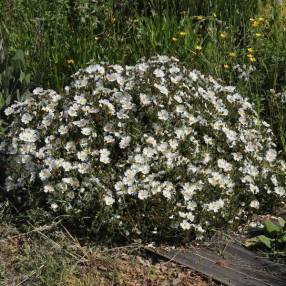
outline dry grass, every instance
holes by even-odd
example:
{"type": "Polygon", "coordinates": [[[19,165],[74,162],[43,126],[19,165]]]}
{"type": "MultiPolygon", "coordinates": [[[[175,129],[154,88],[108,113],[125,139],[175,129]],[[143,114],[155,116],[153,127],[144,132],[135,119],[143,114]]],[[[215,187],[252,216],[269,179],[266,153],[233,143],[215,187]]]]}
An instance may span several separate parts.
{"type": "Polygon", "coordinates": [[[0,225],[0,286],[16,286],[33,285],[38,286],[42,285],[51,286],[55,285],[60,286],[107,286],[114,285],[135,286],[144,285],[148,286],[163,285],[180,285],[185,286],[195,285],[199,286],[216,285],[189,269],[183,268],[169,261],[162,261],[148,257],[141,250],[140,245],[132,245],[125,247],[119,247],[111,249],[100,249],[87,245],[83,246],[65,230],[59,231],[54,227],[35,228],[34,231],[27,233],[19,233],[14,227],[7,225],[0,225]]]}

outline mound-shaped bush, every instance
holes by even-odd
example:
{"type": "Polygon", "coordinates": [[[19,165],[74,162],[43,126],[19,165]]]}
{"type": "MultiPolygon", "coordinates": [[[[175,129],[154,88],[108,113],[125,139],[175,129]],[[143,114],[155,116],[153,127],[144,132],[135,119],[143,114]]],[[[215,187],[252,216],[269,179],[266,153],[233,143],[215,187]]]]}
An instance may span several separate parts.
{"type": "Polygon", "coordinates": [[[255,212],[269,211],[285,198],[285,162],[278,160],[268,123],[258,120],[252,104],[231,86],[224,86],[213,78],[205,76],[195,70],[190,70],[181,65],[177,59],[160,56],[146,61],[142,60],[134,66],[125,66],[101,64],[92,65],[76,73],[70,86],[65,88],[65,92],[61,95],[52,90],[35,89],[32,96],[24,102],[17,103],[6,109],[5,113],[11,120],[2,149],[9,153],[6,191],[22,205],[28,207],[41,207],[53,213],[79,219],[98,232],[115,231],[126,236],[137,235],[141,237],[160,236],[170,237],[195,232],[199,238],[208,230],[228,225],[234,225],[255,212]]]}

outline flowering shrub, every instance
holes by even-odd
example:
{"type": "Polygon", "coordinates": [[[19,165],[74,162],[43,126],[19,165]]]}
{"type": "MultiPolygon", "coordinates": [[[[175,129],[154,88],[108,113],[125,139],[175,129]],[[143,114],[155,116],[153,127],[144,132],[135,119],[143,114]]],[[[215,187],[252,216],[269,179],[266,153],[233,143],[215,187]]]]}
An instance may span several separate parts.
{"type": "Polygon", "coordinates": [[[269,211],[285,198],[285,181],[286,163],[278,159],[269,124],[258,120],[252,105],[231,86],[225,86],[195,70],[188,70],[174,58],[159,56],[132,66],[97,64],[78,71],[73,77],[73,81],[61,96],[52,90],[35,89],[31,98],[13,105],[5,110],[5,114],[12,120],[1,148],[10,154],[6,190],[16,196],[20,203],[41,206],[58,214],[66,214],[76,217],[88,217],[93,226],[101,231],[104,226],[119,230],[126,235],[137,234],[142,237],[151,235],[182,234],[187,230],[194,231],[200,238],[207,230],[244,220],[254,212],[269,211]]]}

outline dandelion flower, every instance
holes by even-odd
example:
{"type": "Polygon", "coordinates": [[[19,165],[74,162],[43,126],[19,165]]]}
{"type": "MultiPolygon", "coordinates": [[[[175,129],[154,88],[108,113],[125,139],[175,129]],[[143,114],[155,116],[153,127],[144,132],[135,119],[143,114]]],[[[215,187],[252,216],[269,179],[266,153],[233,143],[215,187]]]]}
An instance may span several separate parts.
{"type": "Polygon", "coordinates": [[[72,65],[76,64],[74,63],[76,62],[72,59],[68,59],[67,62],[67,64],[72,65]]]}
{"type": "Polygon", "coordinates": [[[250,53],[254,53],[254,49],[252,47],[248,47],[250,48],[247,48],[247,51],[250,53]]]}
{"type": "Polygon", "coordinates": [[[179,35],[182,37],[184,37],[188,34],[184,31],[180,31],[182,32],[179,32],[179,35]]]}
{"type": "Polygon", "coordinates": [[[253,21],[252,23],[252,27],[256,28],[257,27],[261,24],[257,21],[253,21]]]}
{"type": "Polygon", "coordinates": [[[221,38],[224,39],[228,37],[226,36],[228,36],[226,32],[221,32],[220,35],[221,38]]]}

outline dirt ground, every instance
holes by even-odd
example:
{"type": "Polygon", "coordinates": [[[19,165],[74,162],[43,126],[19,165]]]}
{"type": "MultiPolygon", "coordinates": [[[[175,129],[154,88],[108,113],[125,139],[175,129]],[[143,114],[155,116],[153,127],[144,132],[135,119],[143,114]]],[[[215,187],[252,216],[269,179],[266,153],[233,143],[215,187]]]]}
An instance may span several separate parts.
{"type": "Polygon", "coordinates": [[[203,277],[191,270],[180,266],[170,261],[164,261],[157,258],[148,256],[142,249],[140,245],[130,245],[130,246],[105,249],[96,247],[89,245],[83,246],[78,243],[78,241],[67,232],[54,230],[48,227],[35,228],[27,233],[19,233],[14,227],[7,225],[0,225],[0,286],[7,286],[89,286],[109,286],[113,285],[124,286],[166,286],[170,285],[177,286],[197,286],[220,285],[208,279],[203,277]]]}

